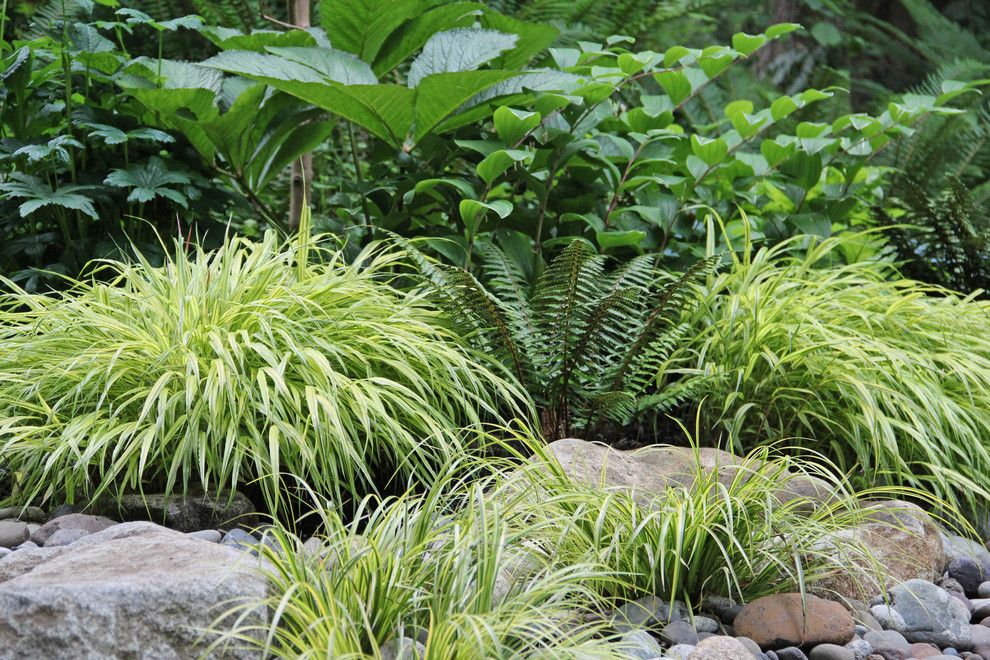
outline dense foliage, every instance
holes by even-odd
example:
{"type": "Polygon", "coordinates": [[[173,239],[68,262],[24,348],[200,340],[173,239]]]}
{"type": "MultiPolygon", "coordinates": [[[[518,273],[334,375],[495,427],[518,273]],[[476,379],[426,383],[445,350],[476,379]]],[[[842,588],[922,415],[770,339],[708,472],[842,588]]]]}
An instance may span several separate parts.
{"type": "Polygon", "coordinates": [[[857,547],[837,547],[835,532],[869,519],[869,499],[900,497],[976,520],[990,495],[990,260],[990,105],[990,13],[963,2],[848,0],[742,3],[737,0],[324,0],[271,6],[237,0],[0,0],[0,503],[108,500],[129,493],[249,492],[275,518],[265,553],[271,573],[270,628],[226,630],[217,644],[246,642],[277,656],[377,656],[396,637],[424,638],[430,657],[610,657],[607,611],[641,594],[697,605],[708,594],[745,600],[776,590],[801,590],[845,562],[871,563],[857,547]],[[696,442],[745,454],[733,479],[697,466],[692,483],[669,487],[647,501],[631,491],[572,481],[542,444],[569,435],[621,445],[677,442],[691,421],[696,442]],[[793,473],[821,478],[833,499],[777,497],[793,473]],[[316,512],[317,539],[306,544],[289,531],[300,508],[316,512]]]}
{"type": "Polygon", "coordinates": [[[914,281],[897,279],[889,263],[863,261],[829,268],[816,267],[837,250],[860,248],[871,237],[852,235],[812,244],[802,257],[786,257],[786,244],[735,259],[730,269],[710,279],[700,305],[682,319],[694,329],[673,362],[689,377],[701,377],[705,402],[701,409],[711,428],[720,429],[740,447],[751,447],[776,439],[809,446],[835,460],[844,471],[855,471],[860,483],[906,483],[932,491],[952,501],[980,506],[990,488],[990,417],[985,413],[990,405],[990,306],[914,281]]]}
{"type": "Polygon", "coordinates": [[[271,234],[258,244],[232,238],[214,252],[180,246],[161,268],[145,262],[105,264],[107,281],[75,281],[67,293],[50,296],[19,292],[0,299],[0,454],[13,473],[23,475],[11,496],[19,499],[113,495],[154,485],[168,492],[229,492],[257,480],[268,505],[277,509],[283,476],[292,475],[334,499],[386,487],[393,478],[429,481],[437,467],[453,456],[479,449],[465,429],[519,410],[516,389],[485,356],[465,349],[421,300],[388,287],[388,272],[397,257],[368,251],[352,264],[342,263],[339,253],[320,254],[325,260],[307,264],[308,243],[283,247],[271,234]]]}

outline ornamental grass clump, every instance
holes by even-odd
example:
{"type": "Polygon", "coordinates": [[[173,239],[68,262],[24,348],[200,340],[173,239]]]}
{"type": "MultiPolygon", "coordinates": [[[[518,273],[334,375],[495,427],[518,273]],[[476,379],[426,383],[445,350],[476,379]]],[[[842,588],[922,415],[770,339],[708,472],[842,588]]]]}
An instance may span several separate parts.
{"type": "Polygon", "coordinates": [[[449,478],[426,494],[411,494],[382,501],[366,499],[351,522],[343,520],[336,510],[319,507],[322,533],[305,544],[290,532],[274,531],[271,543],[260,550],[268,563],[269,595],[264,601],[238,604],[218,619],[212,650],[230,651],[233,647],[261,650],[265,657],[300,658],[394,658],[397,644],[409,644],[408,658],[622,658],[603,617],[585,617],[607,606],[587,585],[609,577],[598,573],[595,565],[580,561],[559,568],[530,545],[542,524],[523,520],[530,510],[484,494],[485,480],[454,486],[449,478]],[[253,615],[261,604],[271,613],[268,623],[258,624],[253,615]],[[422,655],[412,652],[416,640],[423,644],[422,655]]]}
{"type": "Polygon", "coordinates": [[[670,378],[702,376],[706,427],[734,439],[739,450],[782,439],[826,454],[841,470],[854,473],[857,485],[905,484],[927,490],[957,505],[980,506],[990,491],[990,303],[910,280],[898,279],[893,264],[871,261],[825,267],[821,264],[842,263],[841,253],[871,240],[869,236],[856,235],[814,243],[798,257],[787,256],[800,238],[735,259],[731,268],[708,280],[702,304],[685,312],[683,320],[695,329],[671,360],[675,367],[665,374],[670,378]]]}
{"type": "Polygon", "coordinates": [[[348,265],[341,254],[315,250],[306,238],[284,245],[271,234],[258,243],[231,237],[216,251],[178,248],[160,268],[139,257],[133,263],[105,262],[98,278],[77,281],[64,293],[33,295],[4,282],[14,292],[0,298],[0,456],[17,481],[13,499],[93,497],[152,488],[168,493],[193,489],[219,494],[256,481],[270,508],[278,508],[282,474],[303,478],[316,490],[339,499],[376,490],[393,479],[428,481],[449,457],[478,448],[469,430],[503,414],[519,415],[522,395],[494,362],[467,348],[438,322],[435,312],[420,298],[389,286],[402,255],[370,248],[348,265]]]}
{"type": "Polygon", "coordinates": [[[728,478],[724,470],[711,470],[696,451],[688,486],[673,483],[660,493],[633,492],[627,488],[574,482],[547,451],[538,451],[539,459],[504,483],[503,488],[532,494],[526,519],[537,530],[549,530],[540,543],[550,551],[555,566],[563,567],[572,562],[592,563],[604,577],[591,585],[598,594],[621,601],[652,594],[668,602],[680,600],[696,611],[704,596],[728,596],[742,603],[766,594],[805,590],[818,581],[852,565],[863,566],[870,573],[880,568],[874,566],[868,550],[857,542],[837,536],[836,532],[870,521],[875,514],[870,499],[903,496],[906,490],[852,493],[844,483],[806,458],[778,456],[764,446],[741,459],[728,478]],[[797,486],[801,482],[815,485],[810,489],[797,486]]]}

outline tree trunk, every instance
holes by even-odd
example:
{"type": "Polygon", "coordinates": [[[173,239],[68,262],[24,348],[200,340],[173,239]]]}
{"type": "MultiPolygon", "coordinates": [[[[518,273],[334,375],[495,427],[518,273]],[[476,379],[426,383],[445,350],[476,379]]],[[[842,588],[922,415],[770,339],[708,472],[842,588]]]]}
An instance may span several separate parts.
{"type": "MultiPolygon", "coordinates": [[[[304,205],[309,203],[311,199],[310,194],[313,175],[313,161],[311,153],[306,153],[291,165],[291,175],[290,202],[288,222],[289,227],[292,231],[298,228],[301,214],[304,205]]],[[[301,28],[310,28],[310,0],[291,0],[289,8],[289,23],[301,28]]]]}

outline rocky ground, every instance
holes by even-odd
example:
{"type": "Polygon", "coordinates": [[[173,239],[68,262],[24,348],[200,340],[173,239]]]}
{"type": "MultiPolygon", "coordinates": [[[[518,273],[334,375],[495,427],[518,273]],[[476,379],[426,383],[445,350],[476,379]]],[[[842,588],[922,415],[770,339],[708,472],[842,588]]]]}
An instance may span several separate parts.
{"type": "MultiPolygon", "coordinates": [[[[0,658],[197,658],[208,639],[203,633],[222,611],[263,596],[267,585],[259,570],[258,545],[267,541],[254,530],[260,520],[246,497],[216,503],[202,497],[182,500],[153,495],[128,500],[99,516],[63,506],[48,512],[36,507],[0,509],[0,658]]],[[[656,597],[640,598],[608,614],[619,638],[615,648],[631,659],[673,658],[693,660],[904,660],[911,658],[960,658],[990,660],[990,553],[982,544],[945,533],[914,505],[890,501],[890,521],[878,520],[847,532],[870,547],[893,578],[884,588],[864,582],[857,566],[823,586],[831,599],[779,593],[741,605],[724,598],[708,598],[693,617],[682,603],[666,603],[656,597]]],[[[588,466],[608,464],[607,483],[648,491],[684,478],[690,457],[675,451],[629,454],[567,439],[550,447],[573,478],[589,477],[588,466]]],[[[385,658],[415,658],[421,641],[398,638],[382,649],[385,658]]],[[[731,475],[735,456],[707,449],[701,457],[707,468],[731,475]]],[[[227,625],[264,625],[265,611],[243,610],[241,620],[228,619],[227,625]]],[[[815,483],[806,482],[790,488],[828,498],[815,483]]],[[[241,658],[249,653],[229,650],[213,654],[241,658]]]]}

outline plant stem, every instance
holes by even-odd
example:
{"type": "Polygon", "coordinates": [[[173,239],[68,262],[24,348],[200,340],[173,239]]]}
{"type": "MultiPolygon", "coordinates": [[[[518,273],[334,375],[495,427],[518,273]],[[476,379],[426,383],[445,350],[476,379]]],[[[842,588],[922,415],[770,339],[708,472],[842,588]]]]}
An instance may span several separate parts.
{"type": "Polygon", "coordinates": [[[362,189],[361,196],[362,209],[364,217],[364,224],[370,236],[372,230],[369,211],[368,212],[367,200],[363,188],[364,180],[360,161],[357,150],[355,132],[352,122],[347,122],[349,139],[353,163],[355,170],[356,180],[362,189]]]}

